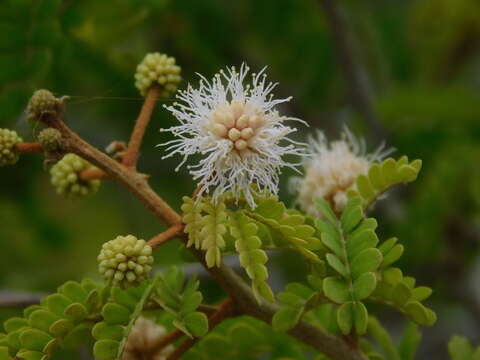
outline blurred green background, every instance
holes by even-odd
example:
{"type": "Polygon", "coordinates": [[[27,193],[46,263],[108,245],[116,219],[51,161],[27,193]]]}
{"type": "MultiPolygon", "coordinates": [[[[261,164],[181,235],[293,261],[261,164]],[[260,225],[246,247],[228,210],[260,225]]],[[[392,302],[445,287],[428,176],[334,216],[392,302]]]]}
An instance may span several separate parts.
{"type": "MultiPolygon", "coordinates": [[[[314,128],[324,129],[330,137],[337,137],[344,123],[371,141],[368,148],[374,149],[382,139],[397,149],[395,156],[407,155],[425,161],[419,180],[408,188],[398,189],[375,208],[383,238],[396,235],[406,247],[402,267],[421,283],[435,288],[431,304],[440,316],[436,326],[427,329],[418,358],[446,359],[446,341],[452,333],[461,333],[480,341],[479,261],[480,213],[480,4],[477,0],[338,0],[346,14],[356,53],[350,60],[363,65],[372,87],[371,102],[379,123],[368,122],[349,95],[352,87],[339,60],[330,23],[319,0],[254,0],[232,1],[210,0],[117,0],[113,1],[33,0],[0,0],[0,127],[14,128],[27,141],[38,131],[27,124],[23,111],[32,92],[39,88],[48,88],[59,96],[70,95],[66,118],[71,127],[100,149],[114,140],[126,140],[143,101],[132,84],[135,68],[146,52],[159,51],[174,56],[182,67],[184,80],[180,87],[197,82],[196,71],[208,77],[226,65],[238,65],[244,60],[256,71],[267,65],[270,79],[279,81],[276,96],[295,98],[282,110],[290,115],[304,119],[314,128]]],[[[96,275],[96,256],[102,243],[120,234],[131,233],[147,239],[163,230],[152,216],[135,199],[116,184],[105,182],[97,195],[81,201],[68,201],[55,194],[40,156],[25,155],[17,166],[0,169],[0,289],[50,292],[66,280],[96,275]]],[[[152,186],[178,209],[182,195],[191,193],[196,186],[184,170],[173,172],[178,159],[161,160],[162,151],[154,146],[168,137],[157,129],[174,124],[174,119],[158,104],[146,137],[140,167],[141,171],[152,174],[152,186]]],[[[271,267],[281,281],[303,278],[301,266],[289,254],[275,258],[271,267]]],[[[159,267],[179,261],[178,244],[174,242],[156,251],[156,262],[159,267]]],[[[382,317],[395,333],[402,324],[401,318],[386,311],[382,317]]],[[[287,191],[286,171],[282,185],[283,198],[288,204],[293,200],[287,191]]],[[[12,312],[0,309],[0,321],[12,312]]],[[[302,130],[296,138],[304,139],[308,131],[302,130]]]]}

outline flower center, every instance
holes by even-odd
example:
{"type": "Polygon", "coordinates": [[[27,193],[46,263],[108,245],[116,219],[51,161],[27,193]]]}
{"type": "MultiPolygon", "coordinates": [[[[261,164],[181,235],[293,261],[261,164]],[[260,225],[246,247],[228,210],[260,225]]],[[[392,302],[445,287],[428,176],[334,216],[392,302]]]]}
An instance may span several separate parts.
{"type": "Polygon", "coordinates": [[[251,140],[256,134],[258,130],[265,122],[264,115],[251,109],[249,105],[237,100],[233,100],[221,108],[212,112],[210,117],[211,121],[210,126],[211,131],[220,138],[226,139],[231,141],[234,148],[239,151],[247,149],[251,144],[251,140]]]}

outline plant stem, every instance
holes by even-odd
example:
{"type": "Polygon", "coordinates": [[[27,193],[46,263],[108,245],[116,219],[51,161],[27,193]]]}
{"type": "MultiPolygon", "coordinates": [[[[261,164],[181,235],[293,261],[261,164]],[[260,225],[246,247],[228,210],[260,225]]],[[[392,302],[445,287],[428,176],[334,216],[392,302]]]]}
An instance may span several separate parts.
{"type": "Polygon", "coordinates": [[[100,169],[87,169],[89,170],[85,170],[80,173],[80,180],[85,181],[93,180],[98,179],[107,179],[111,177],[104,171],[100,169]]]}
{"type": "Polygon", "coordinates": [[[24,153],[22,154],[29,153],[41,153],[44,151],[43,148],[39,142],[21,142],[16,144],[15,145],[15,150],[19,153],[24,153]]]}
{"type": "Polygon", "coordinates": [[[162,245],[172,238],[182,233],[183,228],[183,224],[178,224],[172,226],[165,231],[155,236],[155,237],[148,241],[148,245],[149,245],[154,249],[162,245]]]}
{"type": "Polygon", "coordinates": [[[127,148],[123,156],[123,164],[127,167],[136,168],[140,149],[145,131],[148,125],[157,101],[159,90],[158,86],[152,86],[148,91],[141,110],[136,122],[127,148]]]}

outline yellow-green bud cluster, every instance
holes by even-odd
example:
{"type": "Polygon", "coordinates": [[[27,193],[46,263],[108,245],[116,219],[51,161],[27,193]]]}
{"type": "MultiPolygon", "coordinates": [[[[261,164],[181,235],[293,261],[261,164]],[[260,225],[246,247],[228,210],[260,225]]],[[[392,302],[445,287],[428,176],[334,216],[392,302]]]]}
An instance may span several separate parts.
{"type": "Polygon", "coordinates": [[[51,128],[45,128],[47,129],[43,129],[38,135],[37,138],[39,142],[46,151],[52,152],[57,151],[60,149],[61,143],[61,138],[62,138],[61,134],[57,129],[51,128]]]}
{"type": "Polygon", "coordinates": [[[55,97],[49,90],[41,89],[34,92],[30,99],[26,110],[27,118],[30,120],[37,120],[41,118],[42,114],[46,113],[50,113],[58,111],[60,100],[55,97]]]}
{"type": "Polygon", "coordinates": [[[145,240],[139,239],[132,235],[119,236],[113,240],[107,242],[103,244],[102,249],[97,259],[99,262],[99,271],[107,281],[111,281],[114,284],[124,287],[135,284],[147,278],[152,268],[153,261],[152,248],[147,244],[145,240]]]}
{"type": "Polygon", "coordinates": [[[18,135],[15,131],[7,129],[0,129],[0,166],[12,165],[16,163],[19,159],[19,155],[15,148],[15,144],[24,141],[18,135]]]}
{"type": "Polygon", "coordinates": [[[181,67],[175,64],[175,58],[156,52],[147,54],[140,64],[137,67],[135,77],[135,85],[143,96],[145,96],[149,88],[154,84],[158,84],[160,88],[159,96],[164,97],[168,97],[177,90],[177,86],[181,79],[180,73],[181,71],[181,67]]]}
{"type": "Polygon", "coordinates": [[[51,178],[51,182],[54,186],[58,194],[66,196],[70,198],[75,198],[85,196],[91,193],[95,193],[100,187],[100,180],[97,179],[84,181],[80,177],[81,171],[96,168],[87,161],[72,153],[66,155],[56,164],[50,169],[51,178]]]}

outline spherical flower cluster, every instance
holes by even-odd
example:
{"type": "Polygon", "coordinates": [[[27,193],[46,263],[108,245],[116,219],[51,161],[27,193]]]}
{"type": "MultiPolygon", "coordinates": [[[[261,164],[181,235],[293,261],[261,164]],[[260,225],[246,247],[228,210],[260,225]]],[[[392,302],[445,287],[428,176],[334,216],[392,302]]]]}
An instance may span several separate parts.
{"type": "Polygon", "coordinates": [[[126,236],[119,236],[113,240],[107,242],[103,244],[102,249],[97,259],[99,262],[99,271],[107,281],[112,281],[113,284],[119,285],[124,287],[129,284],[135,284],[147,278],[151,270],[153,262],[152,252],[152,248],[147,244],[145,240],[140,240],[130,234],[126,236]]]}
{"type": "Polygon", "coordinates": [[[158,344],[167,334],[166,329],[162,326],[156,324],[152,321],[143,317],[139,317],[136,321],[127,339],[124,350],[124,354],[122,360],[142,360],[146,358],[154,360],[165,360],[174,351],[174,347],[170,344],[157,350],[158,344]]]}
{"type": "Polygon", "coordinates": [[[285,166],[295,169],[298,164],[284,160],[284,155],[303,155],[305,146],[288,138],[297,129],[284,125],[285,121],[297,119],[280,115],[274,108],[279,104],[291,99],[273,99],[272,92],[276,84],[266,82],[264,70],[257,74],[253,74],[249,84],[244,84],[249,69],[244,63],[239,72],[233,67],[216,74],[211,82],[202,77],[198,90],[189,85],[186,91],[179,91],[177,98],[183,103],[165,107],[179,120],[180,124],[164,130],[171,132],[179,138],[160,145],[167,146],[168,157],[178,154],[184,157],[177,169],[184,164],[189,155],[200,154],[203,158],[195,165],[189,166],[190,172],[202,187],[199,195],[213,189],[213,200],[217,201],[220,196],[227,191],[231,191],[237,200],[243,195],[251,207],[255,207],[254,197],[265,191],[276,194],[278,190],[278,186],[280,169],[285,166]]]}
{"type": "Polygon", "coordinates": [[[16,163],[19,159],[19,155],[15,148],[16,144],[23,141],[18,135],[15,131],[7,129],[0,129],[0,166],[12,165],[16,163]]]}
{"type": "Polygon", "coordinates": [[[30,120],[37,120],[41,118],[42,114],[54,112],[58,111],[59,104],[61,103],[60,99],[57,99],[49,90],[41,89],[34,92],[29,102],[26,110],[27,118],[30,120]]]}
{"type": "Polygon", "coordinates": [[[175,64],[175,58],[156,52],[147,54],[137,67],[135,77],[135,85],[143,96],[145,96],[151,86],[155,84],[159,85],[160,89],[159,95],[162,97],[168,97],[177,90],[177,86],[181,79],[180,73],[181,71],[181,67],[175,64]]]}
{"type": "Polygon", "coordinates": [[[60,149],[61,143],[61,138],[62,138],[61,134],[57,129],[51,128],[45,128],[47,129],[43,129],[38,135],[37,138],[39,142],[46,151],[51,152],[57,151],[60,149]]]}
{"type": "Polygon", "coordinates": [[[73,198],[85,196],[89,194],[94,193],[99,189],[101,183],[99,179],[89,180],[82,180],[80,177],[80,173],[85,170],[96,168],[87,161],[72,153],[66,155],[56,164],[50,169],[51,178],[51,182],[54,186],[58,194],[73,198]]]}
{"type": "Polygon", "coordinates": [[[379,146],[376,151],[366,155],[364,139],[356,139],[346,127],[341,140],[335,141],[329,143],[322,132],[318,132],[317,138],[311,138],[309,143],[312,156],[304,161],[305,176],[303,178],[297,177],[293,178],[291,184],[292,190],[298,193],[297,203],[303,211],[312,216],[319,216],[315,201],[321,197],[330,202],[334,210],[340,214],[348,201],[347,190],[351,188],[356,189],[356,180],[359,175],[367,173],[371,164],[380,161],[393,150],[391,149],[384,150],[384,145],[379,146]]]}

